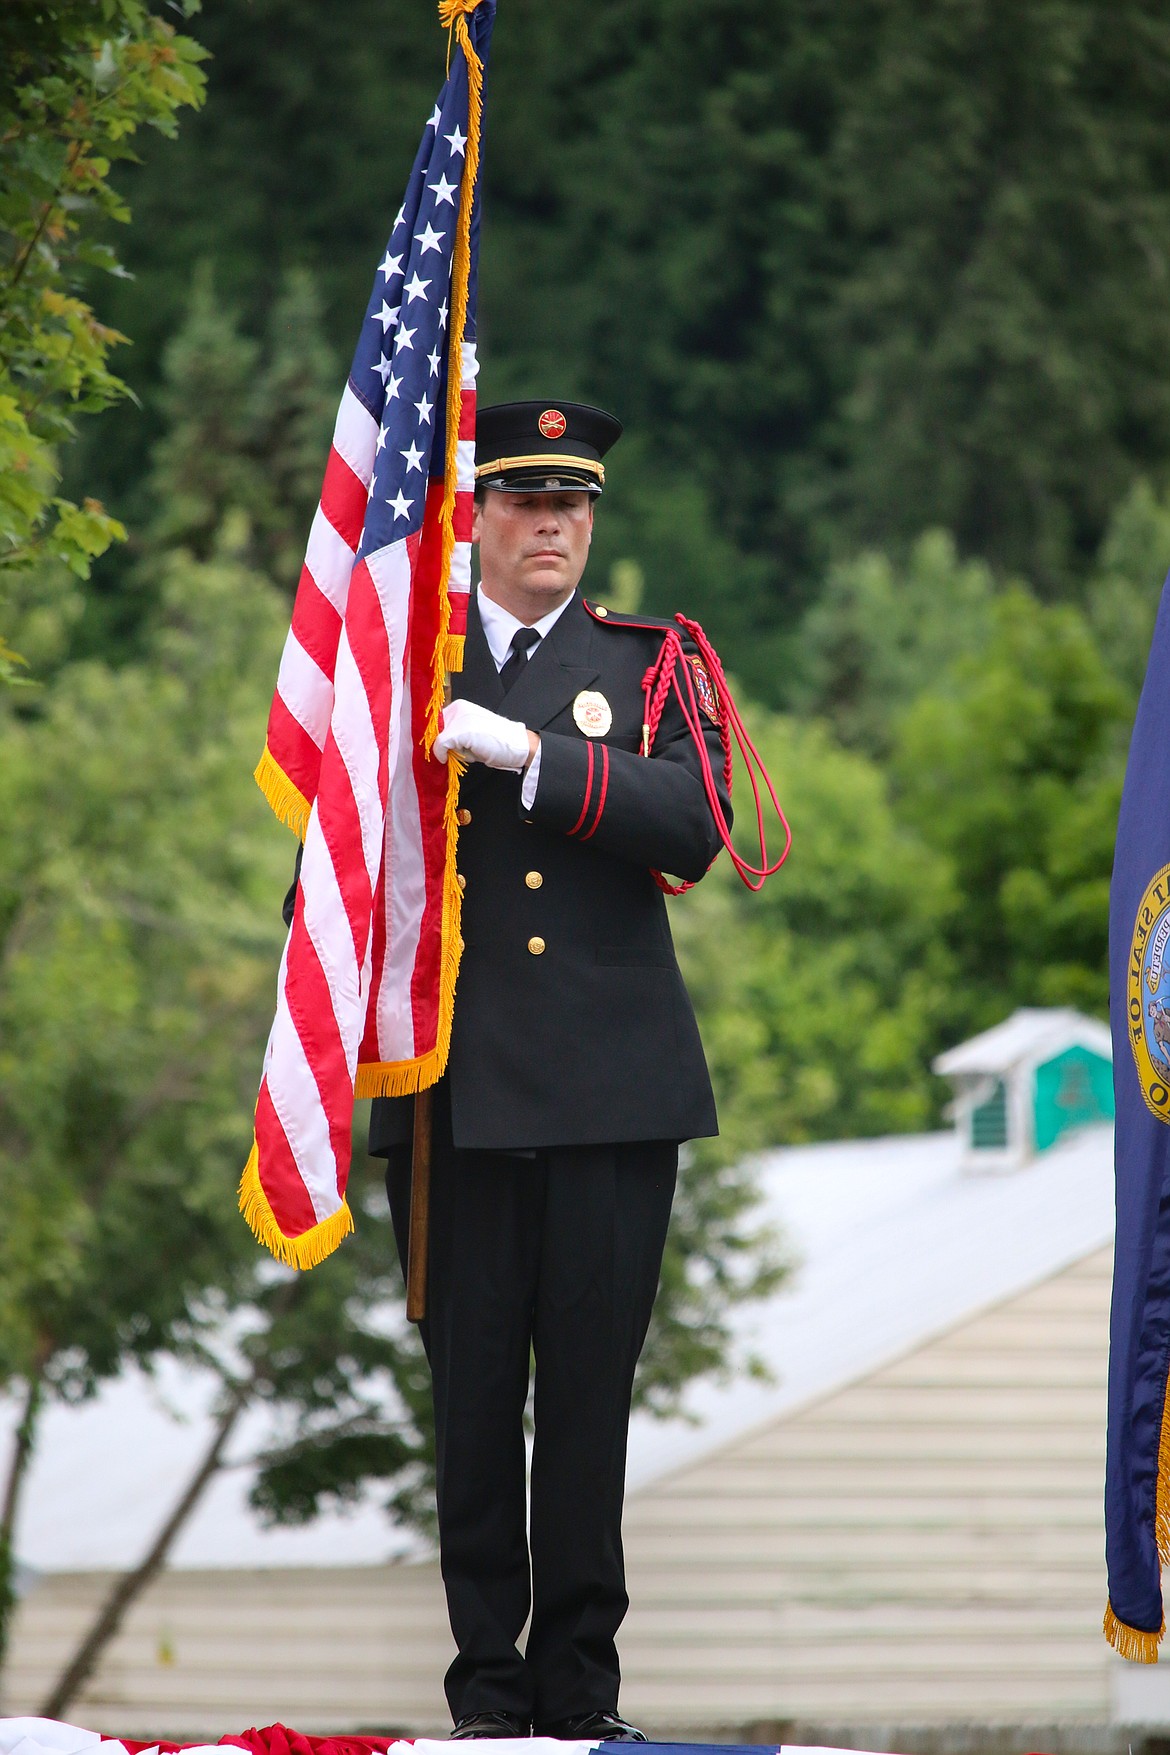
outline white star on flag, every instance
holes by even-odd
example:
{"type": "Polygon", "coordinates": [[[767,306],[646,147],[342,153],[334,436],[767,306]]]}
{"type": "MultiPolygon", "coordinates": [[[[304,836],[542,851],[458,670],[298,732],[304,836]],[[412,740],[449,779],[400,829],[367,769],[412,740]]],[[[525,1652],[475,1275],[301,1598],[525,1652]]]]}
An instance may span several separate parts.
{"type": "Polygon", "coordinates": [[[411,282],[403,288],[409,302],[413,302],[420,297],[425,298],[427,289],[432,282],[428,280],[422,280],[416,271],[411,282]]]}
{"type": "Polygon", "coordinates": [[[375,454],[380,454],[384,448],[387,440],[387,429],[384,427],[380,427],[376,443],[375,454]]]}
{"type": "Polygon", "coordinates": [[[384,385],[391,374],[391,360],[382,355],[379,360],[371,369],[379,374],[384,385]]]}
{"type": "Polygon", "coordinates": [[[398,397],[399,390],[401,386],[402,379],[391,374],[386,384],[385,401],[388,402],[398,397]]]}
{"type": "Polygon", "coordinates": [[[463,156],[467,138],[460,130],[457,123],[453,132],[443,137],[450,143],[451,155],[459,154],[463,156]]]}
{"type": "Polygon", "coordinates": [[[441,327],[445,327],[448,319],[449,307],[445,298],[440,309],[440,323],[441,327]]]}
{"type": "Polygon", "coordinates": [[[441,175],[438,182],[428,185],[436,194],[436,206],[445,203],[454,206],[454,198],[458,188],[458,183],[448,183],[445,175],[441,175]]]}
{"type": "Polygon", "coordinates": [[[402,272],[402,255],[394,256],[388,251],[380,267],[380,271],[387,280],[389,280],[402,272]]]}
{"type": "Polygon", "coordinates": [[[374,319],[381,322],[384,334],[399,321],[400,306],[390,307],[383,299],[380,313],[374,314],[374,319]]]}
{"type": "Polygon", "coordinates": [[[403,223],[405,212],[405,206],[400,206],[394,222],[394,231],[403,223]]]}
{"type": "Polygon", "coordinates": [[[441,109],[437,103],[426,125],[429,128],[437,129],[441,119],[441,109]]]}
{"type": "Polygon", "coordinates": [[[420,422],[429,423],[432,415],[433,405],[426,397],[424,392],[423,397],[414,405],[419,415],[420,422]]]}
{"type": "Polygon", "coordinates": [[[407,474],[416,469],[421,473],[423,452],[412,442],[409,448],[401,451],[401,455],[406,459],[407,467],[407,474]]]}
{"type": "Polygon", "coordinates": [[[397,519],[404,518],[408,515],[414,500],[405,498],[400,488],[395,498],[387,500],[397,519]]]}
{"type": "Polygon", "coordinates": [[[430,375],[437,376],[439,371],[441,356],[437,347],[431,354],[427,356],[430,368],[430,375]]]}
{"type": "Polygon", "coordinates": [[[416,241],[421,242],[423,255],[432,250],[441,253],[445,235],[436,232],[429,222],[423,232],[415,234],[416,241]]]}
{"type": "Polygon", "coordinates": [[[404,324],[399,327],[395,345],[396,351],[403,349],[413,350],[413,337],[417,332],[417,327],[413,329],[407,328],[404,324]]]}

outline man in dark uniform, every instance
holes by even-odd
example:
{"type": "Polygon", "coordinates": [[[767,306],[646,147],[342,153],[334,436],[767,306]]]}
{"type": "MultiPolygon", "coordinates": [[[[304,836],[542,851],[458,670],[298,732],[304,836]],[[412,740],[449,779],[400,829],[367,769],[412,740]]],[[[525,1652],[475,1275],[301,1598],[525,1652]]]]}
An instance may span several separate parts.
{"type": "MultiPolygon", "coordinates": [[[[672,696],[646,756],[644,681],[671,624],[616,615],[579,597],[606,452],[622,432],[613,416],[574,404],[530,402],[483,409],[478,416],[475,526],[482,582],[470,605],[465,657],[434,753],[466,760],[458,817],[464,941],[447,1071],[434,1092],[427,1317],[421,1329],[433,1375],[441,1563],[458,1654],[445,1679],[457,1737],[545,1736],[644,1741],[617,1713],[620,1673],[614,1638],[627,1608],[620,1532],[631,1387],[656,1292],[681,1141],[717,1132],[713,1097],[694,1017],[676,962],[657,871],[697,881],[720,849],[697,746],[672,696]],[[533,1355],[535,1376],[530,1525],[526,1516],[524,1414],[533,1355]],[[531,1611],[525,1655],[517,1643],[531,1611]]],[[[408,1253],[411,1099],[375,1102],[369,1149],[388,1158],[387,1186],[404,1272],[408,1253]]],[[[703,732],[726,819],[717,706],[708,686],[703,732]]]]}

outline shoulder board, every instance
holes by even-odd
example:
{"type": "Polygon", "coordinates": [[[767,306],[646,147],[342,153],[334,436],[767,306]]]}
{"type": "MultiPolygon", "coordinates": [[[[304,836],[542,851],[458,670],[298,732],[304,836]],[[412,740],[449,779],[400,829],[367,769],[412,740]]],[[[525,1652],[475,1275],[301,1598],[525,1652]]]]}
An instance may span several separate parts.
{"type": "Polygon", "coordinates": [[[682,635],[682,631],[672,619],[640,615],[623,614],[604,605],[582,599],[583,607],[595,623],[609,627],[621,627],[661,633],[672,630],[682,635]]]}
{"type": "Polygon", "coordinates": [[[717,727],[722,726],[724,716],[718,692],[703,657],[697,652],[690,632],[675,621],[662,618],[622,614],[602,605],[591,603],[583,599],[584,606],[593,621],[600,625],[634,629],[659,635],[673,631],[679,636],[685,661],[691,670],[696,697],[704,714],[717,727]]]}

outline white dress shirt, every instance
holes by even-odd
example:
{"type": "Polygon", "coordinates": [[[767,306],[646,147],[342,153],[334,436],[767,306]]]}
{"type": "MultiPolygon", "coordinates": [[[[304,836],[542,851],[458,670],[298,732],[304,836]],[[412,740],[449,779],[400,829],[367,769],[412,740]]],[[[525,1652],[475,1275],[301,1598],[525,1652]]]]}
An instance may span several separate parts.
{"type": "MultiPolygon", "coordinates": [[[[572,600],[572,595],[563,603],[533,623],[525,623],[485,594],[481,583],[477,588],[477,602],[481,623],[493,662],[499,673],[510,654],[512,638],[521,627],[531,627],[543,640],[572,600]]],[[[539,745],[524,774],[521,798],[523,809],[530,810],[536,798],[540,767],[540,750],[539,745]]],[[[529,649],[529,663],[538,648],[538,643],[529,649]]]]}

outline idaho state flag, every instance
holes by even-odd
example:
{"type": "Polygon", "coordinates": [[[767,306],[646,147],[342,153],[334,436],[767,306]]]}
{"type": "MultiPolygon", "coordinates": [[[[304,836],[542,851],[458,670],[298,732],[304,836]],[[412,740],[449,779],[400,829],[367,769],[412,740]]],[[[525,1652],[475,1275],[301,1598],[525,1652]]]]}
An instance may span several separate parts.
{"type": "Polygon", "coordinates": [[[1116,1243],[1110,1345],[1106,1490],[1106,1545],[1109,1591],[1105,1636],[1124,1657],[1154,1663],[1165,1627],[1160,1566],[1170,1555],[1170,1421],[1166,1417],[1170,1363],[1170,578],[1163,587],[1148,667],[1134,727],[1120,813],[1110,904],[1110,983],[1116,1105],[1116,1243]]]}

